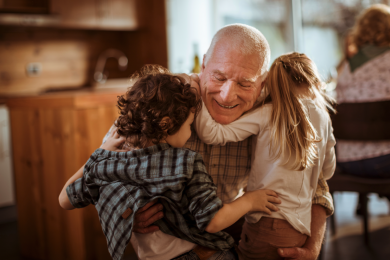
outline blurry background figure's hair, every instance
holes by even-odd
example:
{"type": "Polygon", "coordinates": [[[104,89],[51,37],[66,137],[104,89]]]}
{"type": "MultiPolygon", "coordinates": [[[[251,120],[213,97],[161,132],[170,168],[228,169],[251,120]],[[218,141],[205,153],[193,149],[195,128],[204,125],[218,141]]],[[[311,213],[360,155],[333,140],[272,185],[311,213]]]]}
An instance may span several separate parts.
{"type": "Polygon", "coordinates": [[[369,44],[383,47],[390,46],[390,7],[386,5],[382,4],[375,4],[363,11],[363,12],[358,18],[352,30],[351,35],[351,39],[358,49],[365,45],[369,45],[369,44]]]}

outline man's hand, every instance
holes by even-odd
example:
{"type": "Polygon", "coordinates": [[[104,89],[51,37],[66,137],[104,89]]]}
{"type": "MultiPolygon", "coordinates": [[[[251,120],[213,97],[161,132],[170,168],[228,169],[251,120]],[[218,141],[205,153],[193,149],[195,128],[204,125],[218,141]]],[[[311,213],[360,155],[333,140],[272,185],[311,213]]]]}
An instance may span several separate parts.
{"type": "Polygon", "coordinates": [[[301,248],[295,247],[293,248],[282,248],[284,249],[279,248],[278,250],[278,254],[286,260],[315,260],[319,256],[309,249],[305,248],[301,248]]]}
{"type": "Polygon", "coordinates": [[[318,258],[321,248],[323,240],[326,227],[326,213],[325,208],[319,205],[313,204],[312,207],[311,232],[311,236],[307,238],[305,245],[301,248],[296,247],[292,248],[278,248],[278,254],[286,260],[314,260],[318,258]]]}
{"type": "Polygon", "coordinates": [[[159,227],[155,225],[150,225],[152,224],[163,217],[163,211],[162,213],[163,208],[162,204],[157,203],[156,204],[157,200],[150,202],[143,207],[139,209],[135,215],[135,217],[133,225],[133,232],[145,234],[159,230],[159,227]]]}

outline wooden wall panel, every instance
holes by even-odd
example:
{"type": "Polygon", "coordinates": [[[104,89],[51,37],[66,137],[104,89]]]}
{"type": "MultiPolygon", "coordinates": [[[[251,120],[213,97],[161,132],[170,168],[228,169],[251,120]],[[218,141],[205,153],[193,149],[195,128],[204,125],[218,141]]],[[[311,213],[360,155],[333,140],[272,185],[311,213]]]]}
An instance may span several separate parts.
{"type": "Polygon", "coordinates": [[[46,240],[43,228],[44,227],[43,206],[43,196],[41,187],[42,175],[42,160],[40,152],[39,115],[33,110],[28,111],[24,110],[11,110],[10,113],[12,133],[13,152],[14,164],[14,172],[16,188],[16,197],[18,208],[18,226],[20,233],[25,234],[19,238],[21,253],[24,256],[28,256],[37,259],[45,259],[46,240]]]}
{"type": "MultiPolygon", "coordinates": [[[[76,154],[80,165],[84,164],[95,150],[100,147],[103,138],[111,126],[118,115],[118,110],[114,104],[110,106],[106,106],[94,108],[78,109],[75,117],[76,123],[75,127],[76,131],[76,137],[75,142],[77,145],[77,149],[76,154]]],[[[88,206],[84,211],[85,227],[86,240],[90,240],[92,242],[87,245],[86,249],[87,259],[97,259],[99,260],[110,259],[110,256],[107,247],[106,239],[103,233],[96,209],[92,206],[88,206]]]]}
{"type": "MultiPolygon", "coordinates": [[[[102,231],[96,210],[92,205],[82,210],[65,211],[58,205],[58,196],[64,184],[100,145],[103,137],[118,116],[118,110],[113,101],[113,105],[80,109],[69,108],[21,109],[11,109],[10,113],[13,132],[13,143],[15,179],[22,255],[28,257],[36,259],[80,260],[85,259],[110,259],[105,237],[102,231]]],[[[135,252],[130,247],[126,254],[135,252]]]]}

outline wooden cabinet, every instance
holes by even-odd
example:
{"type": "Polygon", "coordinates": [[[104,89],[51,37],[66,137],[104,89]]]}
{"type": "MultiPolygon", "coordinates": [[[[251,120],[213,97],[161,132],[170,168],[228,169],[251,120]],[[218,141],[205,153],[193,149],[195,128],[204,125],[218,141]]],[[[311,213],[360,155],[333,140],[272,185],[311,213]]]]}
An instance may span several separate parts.
{"type": "Polygon", "coordinates": [[[3,12],[14,13],[48,13],[49,9],[49,0],[0,0],[0,12],[5,13],[3,12]]]}
{"type": "Polygon", "coordinates": [[[51,13],[60,16],[60,23],[61,27],[73,28],[94,29],[121,30],[133,30],[137,29],[138,25],[136,7],[136,0],[69,0],[65,1],[61,0],[51,0],[51,13]]]}
{"type": "Polygon", "coordinates": [[[143,0],[50,0],[0,0],[0,24],[5,25],[14,25],[63,28],[82,29],[112,30],[127,31],[135,30],[139,28],[139,24],[137,14],[137,3],[143,0]]]}
{"type": "MultiPolygon", "coordinates": [[[[25,257],[36,259],[76,260],[91,259],[111,259],[108,252],[105,238],[101,229],[96,210],[92,205],[86,208],[69,211],[64,210],[59,206],[58,199],[59,194],[64,184],[88,159],[95,149],[99,147],[104,136],[118,115],[116,104],[117,96],[124,94],[125,89],[116,90],[84,91],[46,94],[41,96],[8,99],[7,104],[10,114],[13,150],[13,160],[15,180],[20,244],[21,254],[25,257]]],[[[133,250],[129,244],[129,253],[133,250]]]]}

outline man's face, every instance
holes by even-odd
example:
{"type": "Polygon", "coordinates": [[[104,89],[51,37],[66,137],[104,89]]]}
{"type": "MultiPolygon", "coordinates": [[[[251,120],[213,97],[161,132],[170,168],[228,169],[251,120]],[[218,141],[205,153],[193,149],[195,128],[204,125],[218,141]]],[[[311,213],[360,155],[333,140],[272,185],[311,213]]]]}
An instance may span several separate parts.
{"type": "Polygon", "coordinates": [[[203,100],[208,110],[216,122],[223,124],[227,124],[232,122],[241,116],[245,112],[252,108],[257,98],[260,94],[261,88],[261,78],[258,73],[261,66],[259,57],[255,55],[243,55],[230,46],[225,40],[223,43],[217,43],[213,53],[205,66],[204,61],[200,75],[200,84],[203,100]]]}

